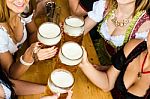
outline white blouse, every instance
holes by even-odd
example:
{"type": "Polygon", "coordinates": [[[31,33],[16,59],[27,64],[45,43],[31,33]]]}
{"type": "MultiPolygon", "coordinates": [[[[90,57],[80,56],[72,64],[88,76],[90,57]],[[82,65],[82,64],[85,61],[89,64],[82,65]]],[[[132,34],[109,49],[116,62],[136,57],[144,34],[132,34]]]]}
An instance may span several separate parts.
{"type": "Polygon", "coordinates": [[[2,26],[0,28],[0,53],[3,53],[8,51],[13,54],[18,50],[18,46],[22,44],[23,42],[24,44],[24,42],[27,38],[27,33],[25,25],[33,20],[32,19],[33,14],[31,15],[27,18],[22,18],[21,16],[21,21],[24,27],[22,28],[24,28],[23,32],[23,36],[21,41],[16,44],[15,44],[9,34],[8,34],[6,29],[2,26]]]}
{"type": "MultiPolygon", "coordinates": [[[[108,27],[106,22],[103,22],[101,26],[101,27],[100,31],[105,39],[110,41],[117,47],[122,46],[125,38],[125,35],[119,35],[115,36],[117,35],[114,36],[110,35],[108,31],[108,27]]],[[[146,41],[149,31],[146,31],[144,32],[138,33],[140,32],[135,33],[135,38],[140,39],[145,39],[146,41]]]]}
{"type": "Polygon", "coordinates": [[[0,83],[0,86],[2,86],[5,96],[5,99],[12,99],[10,98],[11,96],[11,90],[4,85],[5,84],[0,83]]]}
{"type": "MultiPolygon", "coordinates": [[[[100,22],[104,17],[103,13],[104,14],[106,0],[100,0],[95,2],[94,2],[92,11],[89,11],[88,13],[88,17],[95,21],[96,22],[100,22]]],[[[106,19],[106,21],[102,23],[100,30],[100,34],[101,32],[104,38],[105,39],[112,42],[116,47],[122,46],[124,41],[125,35],[121,35],[113,36],[109,34],[108,29],[109,31],[107,24],[106,19]]],[[[139,33],[135,33],[135,38],[143,39],[147,39],[147,36],[149,31],[144,31],[146,32],[139,33]]]]}

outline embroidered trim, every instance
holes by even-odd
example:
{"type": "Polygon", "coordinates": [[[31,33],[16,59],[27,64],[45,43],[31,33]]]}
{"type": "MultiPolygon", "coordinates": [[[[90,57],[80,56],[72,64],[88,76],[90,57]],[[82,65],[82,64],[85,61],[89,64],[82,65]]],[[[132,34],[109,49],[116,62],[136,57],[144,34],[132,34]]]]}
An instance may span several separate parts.
{"type": "Polygon", "coordinates": [[[134,29],[133,29],[136,23],[141,17],[141,14],[142,16],[145,11],[140,11],[136,13],[131,22],[125,33],[125,38],[123,44],[127,43],[128,40],[129,42],[130,38],[131,40],[130,35],[132,35],[132,33],[134,29]]]}
{"type": "MultiPolygon", "coordinates": [[[[126,42],[127,44],[127,42],[130,38],[131,33],[132,35],[133,29],[136,23],[141,17],[144,13],[145,11],[146,13],[145,9],[144,11],[140,11],[136,13],[128,27],[125,33],[125,37],[123,42],[123,46],[126,42]]],[[[100,31],[102,23],[106,21],[106,23],[108,19],[112,16],[113,12],[115,9],[112,9],[106,16],[102,21],[103,22],[99,23],[98,27],[97,32],[99,32],[100,35],[104,38],[104,36],[100,31]]],[[[120,48],[122,46],[117,47],[119,46],[114,46],[116,45],[112,42],[108,40],[104,39],[107,43],[111,45],[112,47],[116,49],[116,48],[120,48]]]]}
{"type": "Polygon", "coordinates": [[[131,34],[130,38],[135,38],[135,34],[138,30],[139,28],[145,21],[150,20],[150,16],[146,13],[146,10],[141,16],[137,22],[136,23],[133,29],[132,36],[131,34]]]}

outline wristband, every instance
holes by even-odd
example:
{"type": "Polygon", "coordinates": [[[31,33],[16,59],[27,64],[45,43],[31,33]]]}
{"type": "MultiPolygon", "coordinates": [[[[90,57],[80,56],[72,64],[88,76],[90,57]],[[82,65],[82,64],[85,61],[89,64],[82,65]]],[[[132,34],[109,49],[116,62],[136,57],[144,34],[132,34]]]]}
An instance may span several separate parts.
{"type": "Polygon", "coordinates": [[[22,57],[23,55],[20,57],[20,60],[21,64],[28,66],[32,65],[34,62],[34,61],[30,63],[24,61],[22,57]]]}

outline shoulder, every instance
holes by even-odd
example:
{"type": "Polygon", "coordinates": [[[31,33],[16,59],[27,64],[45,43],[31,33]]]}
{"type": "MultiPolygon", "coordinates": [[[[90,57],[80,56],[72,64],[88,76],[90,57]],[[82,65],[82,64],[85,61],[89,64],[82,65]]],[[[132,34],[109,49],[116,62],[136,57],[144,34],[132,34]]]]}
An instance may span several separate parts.
{"type": "Polygon", "coordinates": [[[88,12],[88,16],[96,22],[100,22],[102,20],[105,9],[106,4],[106,0],[100,0],[95,2],[94,1],[92,11],[90,11],[88,12]]]}
{"type": "Polygon", "coordinates": [[[142,32],[150,30],[150,14],[149,16],[146,12],[141,18],[140,16],[139,22],[143,23],[142,24],[139,28],[138,31],[139,33],[142,32]]]}
{"type": "Polygon", "coordinates": [[[4,90],[0,82],[0,99],[5,97],[4,92],[4,90]]]}
{"type": "Polygon", "coordinates": [[[129,41],[124,47],[124,53],[126,57],[128,56],[135,47],[143,41],[142,39],[133,39],[129,41]]]}
{"type": "Polygon", "coordinates": [[[0,37],[1,43],[6,43],[8,40],[8,34],[6,29],[2,26],[0,26],[0,37]]]}

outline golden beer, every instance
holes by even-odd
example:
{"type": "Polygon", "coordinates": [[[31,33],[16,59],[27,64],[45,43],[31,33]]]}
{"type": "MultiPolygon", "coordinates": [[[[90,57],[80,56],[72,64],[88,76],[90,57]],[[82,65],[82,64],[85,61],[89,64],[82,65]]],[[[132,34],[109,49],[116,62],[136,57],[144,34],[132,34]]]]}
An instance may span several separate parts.
{"type": "Polygon", "coordinates": [[[76,72],[78,68],[78,66],[77,66],[82,60],[83,54],[83,50],[81,46],[77,43],[72,41],[69,41],[64,43],[59,51],[57,64],[56,64],[55,68],[61,68],[65,69],[69,71],[74,75],[76,72]]]}
{"type": "Polygon", "coordinates": [[[61,31],[60,27],[56,24],[51,22],[46,22],[42,24],[41,24],[38,30],[38,32],[37,36],[38,40],[42,43],[42,48],[50,47],[56,45],[58,48],[60,45],[61,35],[61,31]]]}
{"type": "Polygon", "coordinates": [[[68,71],[63,69],[55,69],[51,74],[48,80],[48,84],[46,92],[48,95],[59,94],[60,94],[60,95],[59,99],[66,99],[67,95],[67,91],[71,89],[73,86],[74,82],[74,78],[72,74],[68,71]]]}
{"type": "Polygon", "coordinates": [[[66,18],[64,24],[64,36],[63,34],[64,38],[64,42],[71,41],[77,42],[77,43],[81,45],[82,43],[83,36],[84,30],[84,20],[78,17],[74,16],[70,16],[66,18]]]}

